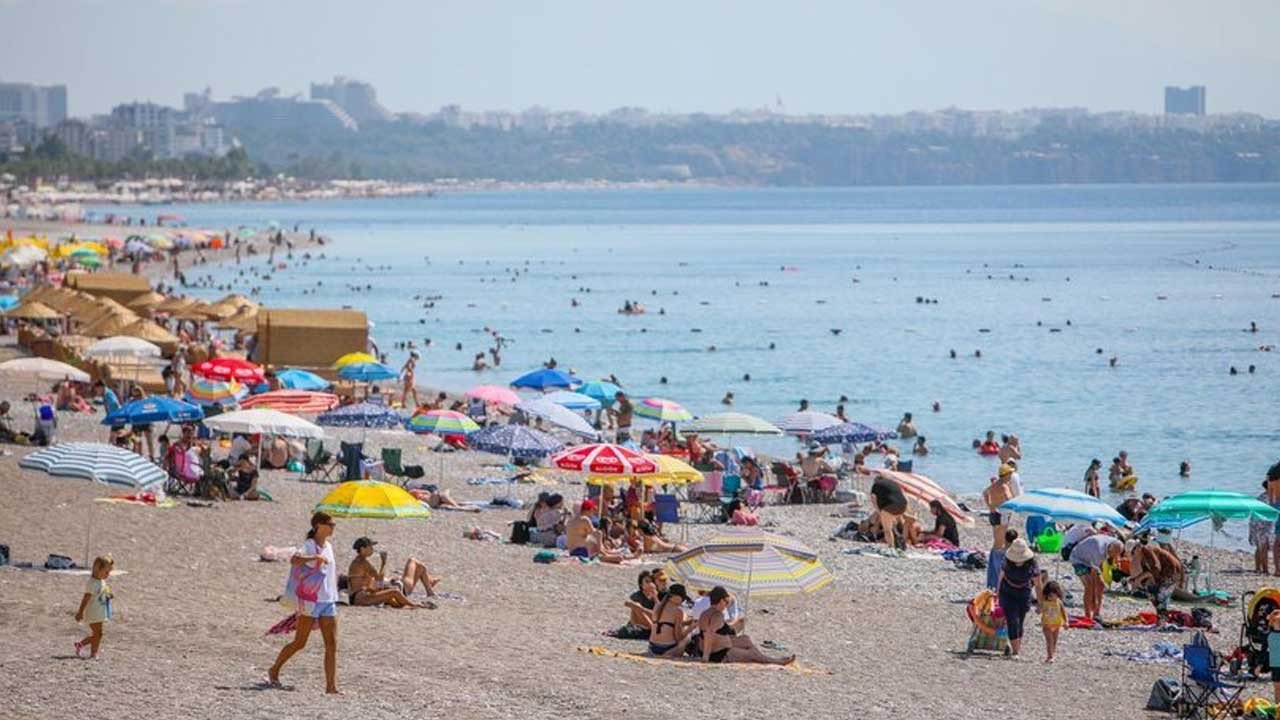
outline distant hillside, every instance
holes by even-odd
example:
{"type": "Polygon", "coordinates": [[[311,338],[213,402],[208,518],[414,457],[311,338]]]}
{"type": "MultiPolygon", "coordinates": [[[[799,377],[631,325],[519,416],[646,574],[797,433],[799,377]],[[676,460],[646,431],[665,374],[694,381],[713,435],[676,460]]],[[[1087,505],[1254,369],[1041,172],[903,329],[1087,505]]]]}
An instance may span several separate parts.
{"type": "Polygon", "coordinates": [[[1100,182],[1215,182],[1280,181],[1280,126],[1273,124],[1254,130],[1200,132],[1167,129],[1113,130],[1041,127],[1015,139],[923,133],[878,134],[855,128],[783,122],[733,123],[704,120],[669,125],[635,126],[603,120],[552,130],[457,128],[439,122],[383,124],[358,133],[340,132],[235,130],[252,158],[280,171],[316,179],[373,177],[412,180],[444,178],[546,181],[685,179],[726,184],[797,186],[1083,183],[1100,182]]]}

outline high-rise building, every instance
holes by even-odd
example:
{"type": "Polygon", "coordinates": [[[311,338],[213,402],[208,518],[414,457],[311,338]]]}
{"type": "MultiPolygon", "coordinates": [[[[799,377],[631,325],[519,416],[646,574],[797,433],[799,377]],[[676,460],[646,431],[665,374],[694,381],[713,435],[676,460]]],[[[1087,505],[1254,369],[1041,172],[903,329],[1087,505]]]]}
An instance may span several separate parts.
{"type": "Polygon", "coordinates": [[[306,100],[295,97],[281,97],[277,88],[267,88],[252,97],[236,97],[229,101],[214,102],[209,110],[218,122],[231,128],[258,129],[337,130],[358,131],[359,123],[336,103],[328,99],[306,100]]]}
{"type": "Polygon", "coordinates": [[[179,114],[176,109],[149,102],[134,102],[116,106],[112,110],[110,123],[115,128],[140,132],[141,141],[157,158],[175,157],[175,132],[179,114]]]}
{"type": "Polygon", "coordinates": [[[380,104],[377,99],[376,89],[370,84],[341,76],[335,76],[332,83],[312,83],[310,89],[311,100],[329,100],[341,107],[359,124],[375,124],[394,120],[394,115],[380,104]]]}
{"type": "Polygon", "coordinates": [[[0,122],[23,121],[29,123],[38,129],[52,128],[67,118],[67,93],[65,85],[39,86],[28,83],[0,83],[0,122]]]}
{"type": "Polygon", "coordinates": [[[1202,116],[1206,115],[1206,88],[1202,86],[1190,86],[1185,88],[1174,86],[1165,86],[1164,110],[1165,114],[1189,114],[1202,116]]]}

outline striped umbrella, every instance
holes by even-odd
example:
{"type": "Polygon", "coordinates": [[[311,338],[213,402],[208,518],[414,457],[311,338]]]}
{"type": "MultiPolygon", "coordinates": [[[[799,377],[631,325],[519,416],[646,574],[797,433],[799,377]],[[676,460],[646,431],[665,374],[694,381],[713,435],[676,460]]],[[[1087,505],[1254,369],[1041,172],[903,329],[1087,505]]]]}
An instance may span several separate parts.
{"type": "Polygon", "coordinates": [[[247,360],[233,357],[218,357],[203,361],[192,367],[192,371],[197,374],[211,379],[228,380],[232,379],[249,383],[255,385],[263,382],[264,375],[261,367],[247,360]]]}
{"type": "Polygon", "coordinates": [[[1000,505],[1000,511],[1044,516],[1053,520],[1066,520],[1091,523],[1100,520],[1118,527],[1124,527],[1126,520],[1114,508],[1097,498],[1076,490],[1064,488],[1045,488],[1030,490],[1000,505]]]}
{"type": "Polygon", "coordinates": [[[141,456],[128,450],[101,443],[70,442],[57,444],[31,454],[19,461],[19,467],[37,470],[56,476],[77,477],[102,483],[151,490],[164,486],[167,474],[157,466],[141,456]]]}
{"type": "Polygon", "coordinates": [[[687,586],[704,591],[719,585],[748,599],[753,594],[759,596],[776,596],[812,593],[831,583],[834,577],[813,551],[793,540],[754,529],[734,529],[718,534],[704,544],[672,557],[666,567],[669,575],[687,586]]]}
{"type": "Polygon", "coordinates": [[[433,433],[439,435],[466,435],[481,429],[469,416],[459,412],[446,410],[432,410],[424,413],[415,413],[405,424],[406,429],[416,433],[433,433]]]}
{"type": "Polygon", "coordinates": [[[657,464],[648,456],[619,445],[604,443],[596,443],[572,447],[550,457],[550,463],[562,469],[601,475],[645,475],[657,472],[657,464]]]}
{"type": "Polygon", "coordinates": [[[776,425],[785,432],[793,434],[808,435],[827,428],[842,424],[840,420],[834,416],[829,414],[815,411],[798,411],[783,417],[776,425]]]}
{"type": "Polygon", "coordinates": [[[591,475],[586,478],[586,483],[596,485],[615,484],[637,480],[644,484],[652,486],[688,484],[704,480],[703,474],[680,459],[669,455],[647,454],[647,457],[654,461],[657,467],[657,472],[641,475],[591,475]]]}
{"type": "Polygon", "coordinates": [[[374,382],[393,379],[397,377],[397,373],[389,367],[383,364],[375,362],[358,362],[345,365],[338,371],[339,376],[345,379],[361,382],[374,382]]]}
{"type": "Polygon", "coordinates": [[[580,393],[565,390],[550,393],[540,398],[571,410],[595,410],[601,408],[601,403],[595,399],[580,393]]]}
{"type": "Polygon", "coordinates": [[[470,398],[480,399],[485,402],[506,405],[514,405],[520,401],[520,397],[513,391],[505,387],[493,385],[480,385],[467,390],[465,395],[470,398]]]}
{"type": "Polygon", "coordinates": [[[372,363],[377,362],[377,358],[368,353],[362,352],[351,352],[343,355],[336,360],[331,367],[334,369],[340,369],[350,364],[361,363],[372,363]]]}
{"type": "Polygon", "coordinates": [[[245,398],[240,404],[243,409],[258,408],[269,408],[292,414],[317,414],[333,409],[339,404],[339,399],[335,394],[298,390],[277,390],[245,398]]]}
{"type": "Polygon", "coordinates": [[[708,415],[697,418],[683,425],[682,432],[730,434],[744,434],[781,435],[783,430],[765,420],[745,413],[727,412],[708,415]]]}
{"type": "Polygon", "coordinates": [[[403,489],[390,483],[372,480],[342,482],[314,507],[314,511],[325,512],[337,517],[385,519],[426,518],[430,516],[430,512],[426,506],[403,489]]]}
{"type": "Polygon", "coordinates": [[[225,405],[232,405],[248,394],[248,389],[235,380],[226,381],[214,380],[202,377],[196,377],[185,392],[185,399],[189,402],[202,406],[225,405]]]}
{"type": "Polygon", "coordinates": [[[928,477],[922,475],[878,468],[870,468],[873,476],[886,478],[895,482],[906,496],[916,499],[926,505],[935,500],[941,502],[945,510],[959,523],[966,526],[973,526],[974,519],[960,507],[945,489],[928,477]]]}
{"type": "Polygon", "coordinates": [[[367,402],[360,402],[352,405],[342,406],[319,415],[315,420],[316,424],[339,427],[388,428],[397,428],[403,425],[406,417],[401,413],[384,405],[367,402]]]}
{"type": "Polygon", "coordinates": [[[690,420],[694,417],[681,405],[671,400],[651,396],[635,406],[634,413],[639,416],[664,422],[680,422],[690,420]]]}
{"type": "Polygon", "coordinates": [[[471,449],[514,458],[529,459],[542,458],[564,449],[564,444],[547,434],[526,426],[512,424],[496,425],[479,430],[468,437],[468,445],[471,449]]]}

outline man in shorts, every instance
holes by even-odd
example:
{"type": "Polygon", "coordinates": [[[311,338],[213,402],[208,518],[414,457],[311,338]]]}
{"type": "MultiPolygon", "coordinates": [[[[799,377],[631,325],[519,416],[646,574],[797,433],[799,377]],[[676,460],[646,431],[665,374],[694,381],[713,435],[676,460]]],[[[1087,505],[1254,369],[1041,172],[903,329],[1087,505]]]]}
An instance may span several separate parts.
{"type": "Polygon", "coordinates": [[[1012,482],[1013,468],[1006,464],[1002,464],[999,469],[997,476],[983,493],[983,498],[989,509],[988,518],[993,530],[993,549],[1002,549],[1004,545],[1004,536],[1007,523],[1010,518],[1000,512],[999,506],[1016,496],[1015,488],[1012,482]]]}
{"type": "Polygon", "coordinates": [[[1109,559],[1114,566],[1125,552],[1123,542],[1116,538],[1106,534],[1096,534],[1087,537],[1077,543],[1070,553],[1069,559],[1076,575],[1081,578],[1084,588],[1084,614],[1086,618],[1097,619],[1100,614],[1105,586],[1102,580],[1102,565],[1109,559]]]}

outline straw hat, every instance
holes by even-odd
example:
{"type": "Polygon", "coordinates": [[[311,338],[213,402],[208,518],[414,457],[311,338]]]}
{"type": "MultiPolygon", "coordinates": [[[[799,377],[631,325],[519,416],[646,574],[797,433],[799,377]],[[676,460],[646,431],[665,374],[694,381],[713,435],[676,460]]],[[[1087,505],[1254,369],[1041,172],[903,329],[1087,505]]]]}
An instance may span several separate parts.
{"type": "Polygon", "coordinates": [[[1030,561],[1035,556],[1024,539],[1018,538],[1011,543],[1005,557],[1012,562],[1020,564],[1030,561]]]}
{"type": "Polygon", "coordinates": [[[1011,475],[1013,472],[1013,467],[1007,464],[1002,464],[998,470],[998,476],[1002,478],[1011,475]]]}

